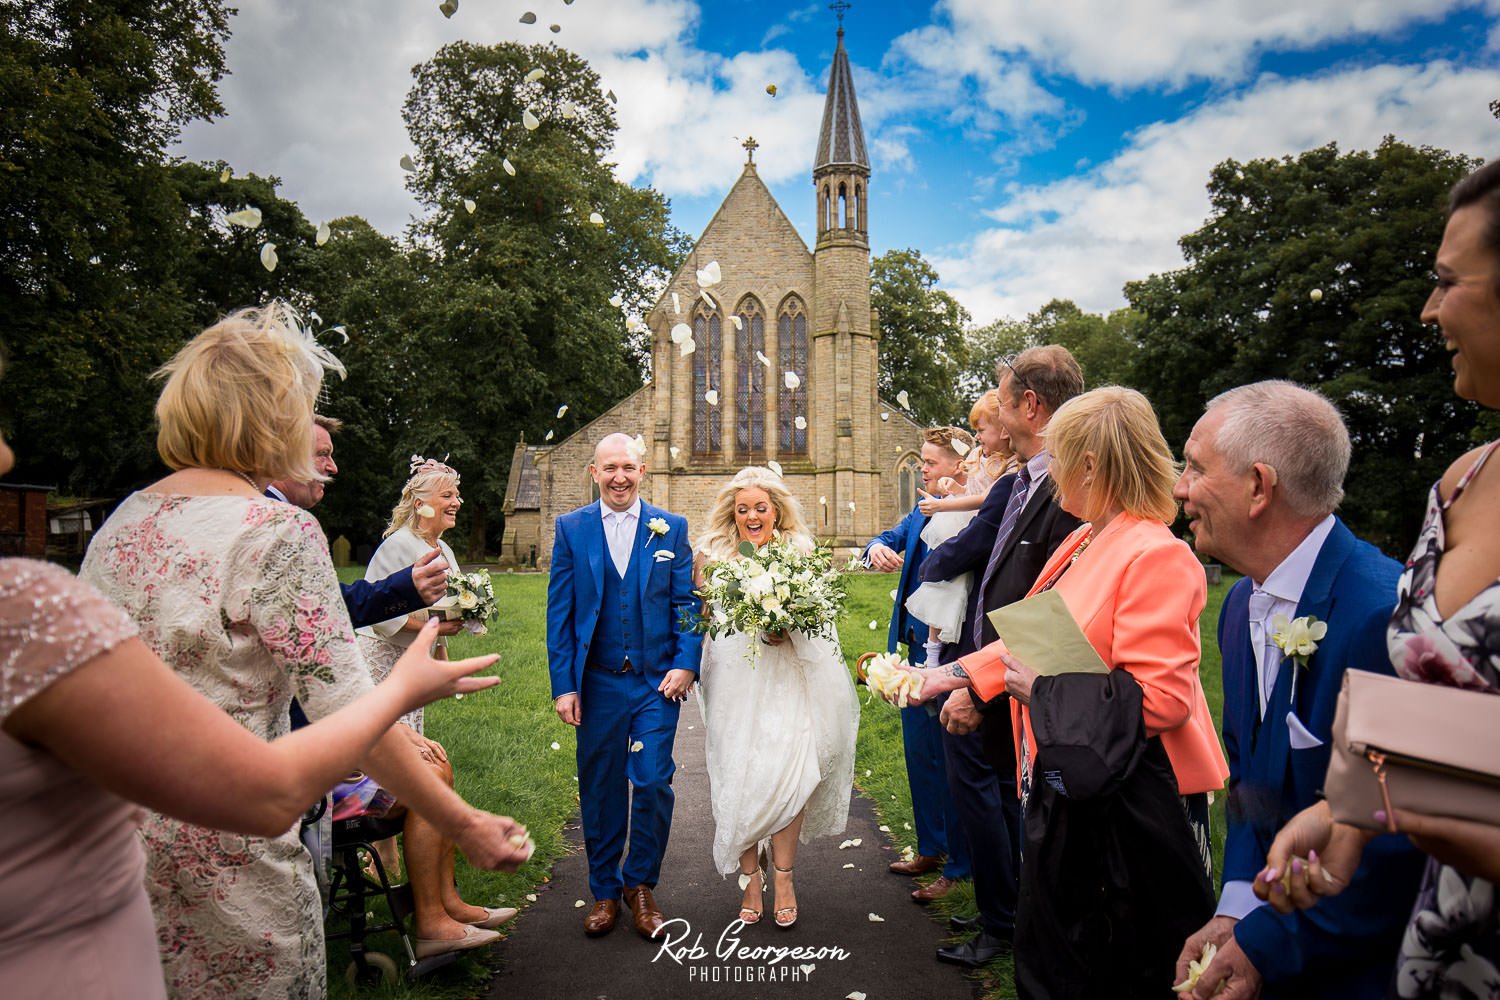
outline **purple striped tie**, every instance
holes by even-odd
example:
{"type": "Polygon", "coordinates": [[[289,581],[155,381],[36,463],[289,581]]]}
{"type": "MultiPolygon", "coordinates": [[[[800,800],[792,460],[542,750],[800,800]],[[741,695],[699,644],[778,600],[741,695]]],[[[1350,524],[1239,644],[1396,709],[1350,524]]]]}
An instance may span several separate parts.
{"type": "Polygon", "coordinates": [[[983,628],[986,618],[982,595],[999,564],[999,556],[1004,550],[1027,500],[1031,478],[1029,467],[1023,464],[1019,469],[1017,479],[996,535],[994,544],[980,584],[981,601],[973,626],[973,641],[976,649],[983,646],[983,628]]]}

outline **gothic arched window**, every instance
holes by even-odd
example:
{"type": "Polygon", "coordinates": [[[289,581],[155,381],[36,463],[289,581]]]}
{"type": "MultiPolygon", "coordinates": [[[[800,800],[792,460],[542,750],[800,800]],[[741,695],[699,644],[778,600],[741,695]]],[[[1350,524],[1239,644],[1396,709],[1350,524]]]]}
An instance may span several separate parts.
{"type": "Polygon", "coordinates": [[[806,312],[801,299],[792,294],[783,302],[778,319],[778,352],[779,370],[783,373],[791,372],[798,376],[797,388],[788,388],[784,380],[779,389],[779,452],[783,454],[798,454],[807,452],[807,411],[808,345],[806,312]]]}
{"type": "Polygon", "coordinates": [[[736,313],[740,323],[736,336],[736,452],[751,459],[764,453],[766,445],[765,436],[766,383],[767,367],[760,359],[765,357],[764,315],[759,301],[748,295],[740,304],[736,313]]]}
{"type": "Polygon", "coordinates": [[[710,405],[705,397],[708,391],[722,392],[722,320],[717,311],[710,313],[700,304],[694,316],[693,329],[695,348],[693,355],[693,440],[695,454],[716,454],[722,449],[722,426],[719,407],[710,405]]]}
{"type": "Polygon", "coordinates": [[[898,482],[899,516],[903,516],[915,506],[918,498],[918,488],[921,481],[921,465],[918,455],[908,453],[899,460],[897,471],[898,482]]]}

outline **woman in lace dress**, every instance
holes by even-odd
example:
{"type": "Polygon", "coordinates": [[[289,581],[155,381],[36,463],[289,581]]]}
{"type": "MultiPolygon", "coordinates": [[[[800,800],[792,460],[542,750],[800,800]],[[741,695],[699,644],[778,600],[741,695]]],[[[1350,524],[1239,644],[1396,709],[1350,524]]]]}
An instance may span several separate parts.
{"type": "MultiPolygon", "coordinates": [[[[139,640],[135,624],[94,589],[52,564],[25,559],[0,559],[0,806],[8,820],[0,828],[0,983],[6,996],[20,999],[56,996],[148,1000],[165,996],[155,928],[143,881],[144,858],[136,831],[146,806],[186,820],[246,834],[285,829],[318,796],[362,758],[400,712],[427,699],[493,685],[498,679],[458,679],[495,661],[490,655],[447,666],[414,651],[397,669],[391,680],[328,718],[269,744],[257,739],[177,676],[139,640]]],[[[12,465],[12,453],[0,437],[0,475],[12,465]]]]}
{"type": "MultiPolygon", "coordinates": [[[[1404,679],[1500,695],[1500,534],[1495,533],[1495,511],[1500,505],[1500,463],[1492,458],[1500,442],[1495,440],[1458,458],[1430,492],[1423,528],[1398,586],[1398,599],[1387,634],[1393,666],[1404,679]]],[[[1430,859],[1395,966],[1392,994],[1401,998],[1500,998],[1500,827],[1397,810],[1393,821],[1430,859]]],[[[1500,410],[1500,161],[1493,161],[1456,184],[1450,199],[1449,218],[1436,261],[1438,282],[1422,313],[1423,322],[1437,327],[1452,358],[1457,396],[1500,410]]],[[[1320,895],[1333,895],[1347,883],[1372,832],[1333,823],[1326,803],[1319,803],[1295,817],[1276,839],[1256,891],[1279,909],[1314,905],[1320,895]],[[1306,858],[1315,851],[1318,862],[1297,868],[1288,893],[1266,891],[1293,857],[1306,858]]]]}
{"type": "MultiPolygon", "coordinates": [[[[743,896],[739,919],[748,924],[760,921],[767,877],[759,859],[767,844],[774,869],[774,923],[791,928],[798,916],[793,873],[798,842],[843,832],[847,821],[859,708],[852,681],[837,641],[794,632],[770,636],[731,634],[705,641],[700,676],[712,805],[715,822],[714,861],[720,873],[739,872],[743,896]],[[752,661],[753,644],[760,645],[752,661]]],[[[701,588],[705,564],[736,558],[737,545],[746,540],[759,547],[778,534],[811,551],[814,544],[797,503],[778,475],[763,467],[744,468],[719,492],[710,515],[710,527],[698,541],[695,574],[701,588]]]]}
{"type": "MultiPolygon", "coordinates": [[[[275,302],[267,308],[233,313],[189,342],[163,370],[166,380],[157,408],[159,454],[175,473],[124,500],[95,536],[81,574],[134,621],[144,642],[196,689],[252,734],[269,741],[289,731],[288,705],[294,695],[314,721],[347,704],[374,685],[356,644],[323,534],[311,514],[263,496],[264,485],[274,479],[316,480],[312,456],[313,407],[326,369],[338,364],[301,331],[295,316],[275,302]]],[[[293,830],[243,837],[153,812],[140,831],[147,851],[146,877],[169,994],[177,996],[322,996],[326,987],[321,905],[310,858],[293,830]]],[[[435,775],[399,728],[388,729],[364,760],[362,769],[445,830],[461,832],[460,844],[476,867],[515,869],[531,853],[524,828],[466,805],[435,775]]],[[[495,941],[497,933],[451,919],[435,933],[456,948],[495,941]]],[[[214,778],[216,761],[196,760],[201,774],[214,778]]]]}

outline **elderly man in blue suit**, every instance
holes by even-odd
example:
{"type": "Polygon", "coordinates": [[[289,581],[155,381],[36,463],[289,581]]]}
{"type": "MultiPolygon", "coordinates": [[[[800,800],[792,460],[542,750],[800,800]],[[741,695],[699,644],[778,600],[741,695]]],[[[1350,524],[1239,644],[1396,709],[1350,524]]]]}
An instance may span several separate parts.
{"type": "MultiPolygon", "coordinates": [[[[924,705],[901,709],[903,745],[917,837],[917,854],[913,860],[892,862],[888,868],[897,875],[918,876],[944,867],[937,880],[912,892],[915,900],[926,904],[947,894],[957,880],[971,876],[966,840],[958,833],[959,819],[949,790],[944,762],[942,726],[924,705]]],[[[875,537],[864,550],[864,563],[875,571],[900,573],[888,636],[888,651],[897,653],[900,643],[908,646],[908,661],[917,666],[926,663],[928,626],[906,611],[906,599],[921,585],[920,569],[928,551],[920,536],[929,518],[915,505],[896,526],[875,537]]],[[[952,442],[961,441],[966,448],[973,448],[973,439],[967,432],[955,427],[938,427],[925,430],[920,462],[925,489],[934,490],[940,478],[956,476],[962,457],[952,442]]]]}
{"type": "Polygon", "coordinates": [[[1346,668],[1391,672],[1384,639],[1401,567],[1359,539],[1333,513],[1342,498],[1351,445],[1339,411],[1321,395],[1289,382],[1267,381],[1231,390],[1211,400],[1184,447],[1185,467],[1176,489],[1199,551],[1244,574],[1225,599],[1217,631],[1223,664],[1223,732],[1231,770],[1222,893],[1216,915],[1186,942],[1178,964],[1179,982],[1209,942],[1218,946],[1217,956],[1200,979],[1194,996],[1207,997],[1226,982],[1221,998],[1285,997],[1354,998],[1383,996],[1420,876],[1422,857],[1403,836],[1387,836],[1373,842],[1348,890],[1312,909],[1282,916],[1256,899],[1250,889],[1278,829],[1315,799],[1327,769],[1335,703],[1346,668]],[[1279,620],[1309,618],[1327,624],[1327,632],[1305,664],[1284,657],[1276,639],[1279,620]]]}
{"type": "Polygon", "coordinates": [[[639,500],[639,485],[647,470],[644,441],[613,433],[598,443],[590,470],[601,499],[556,519],[547,602],[548,659],[555,710],[563,722],[576,727],[580,799],[592,894],[596,901],[585,918],[584,933],[600,937],[614,928],[623,896],[639,934],[651,938],[665,921],[653,895],[667,843],[674,801],[671,781],[675,766],[672,756],[680,704],[698,677],[702,638],[691,627],[699,603],[693,592],[692,556],[686,519],[639,500]],[[622,867],[628,825],[630,845],[622,867]]]}

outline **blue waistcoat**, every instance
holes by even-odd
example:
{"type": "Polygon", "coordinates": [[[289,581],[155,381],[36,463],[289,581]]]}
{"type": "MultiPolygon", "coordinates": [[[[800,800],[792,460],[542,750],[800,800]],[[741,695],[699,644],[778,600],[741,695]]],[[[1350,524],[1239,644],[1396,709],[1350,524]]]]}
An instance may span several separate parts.
{"type": "Polygon", "coordinates": [[[623,581],[616,570],[614,562],[606,548],[602,567],[603,589],[599,616],[589,648],[588,661],[610,670],[619,669],[628,657],[635,664],[642,664],[642,620],[638,573],[639,553],[633,551],[623,581]]]}

